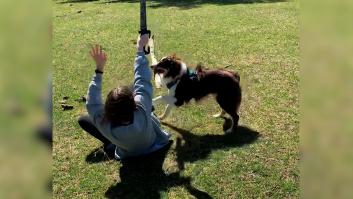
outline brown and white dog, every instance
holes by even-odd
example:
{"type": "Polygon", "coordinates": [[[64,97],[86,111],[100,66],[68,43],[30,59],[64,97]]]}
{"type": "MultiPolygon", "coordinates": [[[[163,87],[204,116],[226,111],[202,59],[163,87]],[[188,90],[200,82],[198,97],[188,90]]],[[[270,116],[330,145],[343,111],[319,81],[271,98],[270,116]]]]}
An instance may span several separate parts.
{"type": "Polygon", "coordinates": [[[220,117],[227,113],[231,116],[232,122],[231,127],[224,132],[227,133],[235,132],[237,127],[239,118],[238,111],[241,101],[240,77],[237,73],[227,70],[222,69],[214,70],[208,70],[202,69],[201,65],[197,66],[195,71],[190,69],[178,58],[174,55],[172,55],[161,59],[157,64],[151,66],[154,72],[156,87],[164,87],[168,88],[168,95],[157,97],[153,99],[153,103],[156,104],[162,102],[167,104],[164,112],[160,117],[161,120],[167,117],[173,107],[177,107],[189,102],[192,98],[197,101],[210,94],[214,94],[218,103],[222,109],[221,113],[213,116],[216,117],[220,117]]]}

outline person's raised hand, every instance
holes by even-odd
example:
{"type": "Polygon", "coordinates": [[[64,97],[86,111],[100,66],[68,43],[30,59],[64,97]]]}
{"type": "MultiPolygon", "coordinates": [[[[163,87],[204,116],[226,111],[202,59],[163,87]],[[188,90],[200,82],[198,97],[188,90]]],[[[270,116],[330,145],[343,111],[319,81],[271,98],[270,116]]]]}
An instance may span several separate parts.
{"type": "Polygon", "coordinates": [[[90,52],[91,57],[92,57],[96,64],[96,69],[99,71],[103,72],[104,70],[104,68],[107,58],[106,54],[102,49],[100,45],[96,45],[94,46],[93,46],[90,52]]]}
{"type": "Polygon", "coordinates": [[[143,52],[143,50],[144,46],[148,45],[149,37],[149,35],[148,34],[144,34],[144,35],[139,36],[137,40],[137,45],[136,45],[138,53],[139,52],[143,52]]]}

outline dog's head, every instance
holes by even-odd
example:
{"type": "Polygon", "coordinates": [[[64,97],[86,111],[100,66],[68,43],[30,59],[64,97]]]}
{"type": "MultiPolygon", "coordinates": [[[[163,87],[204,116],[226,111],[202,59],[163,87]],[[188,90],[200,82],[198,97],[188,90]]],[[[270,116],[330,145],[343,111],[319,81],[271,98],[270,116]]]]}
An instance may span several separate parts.
{"type": "Polygon", "coordinates": [[[163,86],[165,86],[169,83],[174,81],[181,76],[182,73],[185,67],[183,67],[184,63],[178,58],[174,55],[164,57],[159,61],[157,65],[151,66],[153,70],[155,79],[156,87],[159,88],[163,86]]]}

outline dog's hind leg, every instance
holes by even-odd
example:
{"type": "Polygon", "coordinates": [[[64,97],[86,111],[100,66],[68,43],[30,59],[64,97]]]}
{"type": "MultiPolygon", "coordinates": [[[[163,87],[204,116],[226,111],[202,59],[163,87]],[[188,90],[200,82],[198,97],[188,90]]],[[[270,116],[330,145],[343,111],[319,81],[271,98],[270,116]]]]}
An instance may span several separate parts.
{"type": "Polygon", "coordinates": [[[225,131],[225,134],[227,134],[235,132],[237,128],[239,119],[239,115],[237,113],[237,107],[239,103],[235,103],[233,102],[237,100],[231,100],[231,98],[227,98],[226,95],[222,96],[218,95],[216,98],[217,101],[223,110],[231,116],[231,127],[225,131]]]}
{"type": "Polygon", "coordinates": [[[239,116],[236,112],[235,114],[231,115],[231,127],[225,131],[225,134],[228,134],[236,132],[237,126],[238,126],[239,116]]]}
{"type": "Polygon", "coordinates": [[[227,113],[222,109],[220,110],[222,111],[216,114],[212,115],[212,117],[217,118],[222,117],[227,113]]]}

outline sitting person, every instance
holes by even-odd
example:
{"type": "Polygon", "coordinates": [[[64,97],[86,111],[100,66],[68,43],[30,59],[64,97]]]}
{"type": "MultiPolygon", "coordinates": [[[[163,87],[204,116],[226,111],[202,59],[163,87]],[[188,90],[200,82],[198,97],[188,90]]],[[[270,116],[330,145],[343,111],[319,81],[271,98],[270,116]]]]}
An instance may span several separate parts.
{"type": "Polygon", "coordinates": [[[153,152],[163,147],[169,143],[170,135],[161,129],[160,123],[152,112],[152,95],[151,72],[148,65],[148,61],[143,51],[143,47],[147,44],[149,39],[148,35],[141,35],[137,41],[137,55],[135,59],[134,70],[134,82],[133,91],[128,87],[119,87],[111,90],[107,96],[105,104],[103,104],[101,96],[102,79],[105,63],[107,58],[105,52],[97,45],[91,49],[90,53],[96,64],[95,74],[89,86],[86,107],[88,112],[88,116],[81,116],[78,121],[79,125],[83,129],[96,138],[103,142],[104,146],[104,151],[109,151],[109,148],[115,148],[115,159],[123,159],[127,157],[136,156],[153,152]]]}

